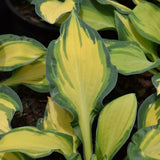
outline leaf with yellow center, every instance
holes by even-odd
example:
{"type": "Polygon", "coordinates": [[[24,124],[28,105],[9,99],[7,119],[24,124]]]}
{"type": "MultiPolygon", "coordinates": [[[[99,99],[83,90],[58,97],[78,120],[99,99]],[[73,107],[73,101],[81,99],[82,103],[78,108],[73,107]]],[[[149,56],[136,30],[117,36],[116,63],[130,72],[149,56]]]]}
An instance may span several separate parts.
{"type": "Polygon", "coordinates": [[[132,143],[129,144],[128,149],[128,156],[130,160],[140,159],[149,160],[159,160],[160,158],[160,130],[159,126],[158,128],[154,126],[155,127],[151,127],[143,128],[139,130],[133,135],[132,139],[132,143]]]}
{"type": "Polygon", "coordinates": [[[6,35],[1,35],[0,38],[0,70],[3,71],[11,71],[17,68],[30,63],[34,61],[46,53],[46,49],[45,48],[42,44],[35,40],[30,38],[17,36],[15,35],[8,34],[6,35]]]}
{"type": "MultiPolygon", "coordinates": [[[[63,23],[61,30],[61,36],[55,41],[51,42],[48,48],[47,57],[46,63],[47,71],[46,75],[50,85],[50,93],[54,101],[63,107],[69,110],[73,113],[74,119],[72,125],[77,131],[79,136],[83,141],[86,148],[91,148],[90,139],[91,141],[91,123],[93,119],[102,108],[102,100],[106,94],[108,94],[113,88],[116,82],[117,78],[117,71],[115,67],[110,63],[110,58],[107,50],[104,43],[98,33],[93,29],[84,23],[73,11],[71,15],[68,20],[63,23]]],[[[91,153],[89,153],[86,159],[91,158],[91,153]]]]}
{"type": "Polygon", "coordinates": [[[147,98],[142,104],[140,107],[138,114],[138,127],[139,129],[144,127],[148,127],[150,126],[157,125],[158,123],[159,118],[160,120],[160,96],[155,95],[157,94],[153,94],[147,98]]]}
{"type": "Polygon", "coordinates": [[[73,142],[75,152],[77,148],[79,144],[79,143],[78,139],[72,128],[71,123],[73,119],[73,117],[70,112],[69,112],[57,104],[49,97],[48,96],[48,101],[45,112],[44,118],[39,121],[42,124],[38,124],[42,126],[42,129],[47,130],[53,129],[58,131],[72,136],[73,138],[73,142]]]}
{"type": "Polygon", "coordinates": [[[53,24],[61,17],[65,14],[72,11],[73,8],[76,8],[76,3],[79,3],[74,1],[76,0],[63,0],[65,1],[61,0],[33,0],[32,2],[35,6],[36,13],[46,21],[52,24],[53,24]]]}

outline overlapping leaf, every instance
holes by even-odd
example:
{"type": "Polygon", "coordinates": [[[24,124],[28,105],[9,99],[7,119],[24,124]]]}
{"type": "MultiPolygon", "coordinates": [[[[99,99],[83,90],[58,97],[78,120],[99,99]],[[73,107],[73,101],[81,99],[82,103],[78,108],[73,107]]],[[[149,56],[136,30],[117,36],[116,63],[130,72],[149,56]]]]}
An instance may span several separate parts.
{"type": "Polygon", "coordinates": [[[115,28],[114,15],[114,8],[108,5],[102,5],[95,1],[91,0],[86,0],[82,1],[81,9],[78,15],[84,20],[84,22],[91,26],[95,29],[97,30],[104,29],[113,29],[115,28]]]}
{"type": "Polygon", "coordinates": [[[32,2],[35,6],[36,13],[46,21],[52,24],[53,24],[61,17],[65,14],[72,11],[73,8],[77,8],[75,7],[79,4],[76,3],[79,3],[79,0],[67,0],[63,1],[59,0],[33,0],[32,2]]]}
{"type": "Polygon", "coordinates": [[[105,156],[107,156],[107,159],[112,159],[113,157],[120,148],[125,142],[128,138],[132,129],[136,116],[137,103],[136,98],[134,94],[128,94],[117,99],[108,104],[102,111],[99,118],[98,122],[96,138],[96,151],[97,159],[104,159],[105,156]]]}
{"type": "MultiPolygon", "coordinates": [[[[11,130],[11,126],[10,124],[13,116],[16,111],[21,111],[21,113],[23,109],[20,100],[15,92],[8,87],[6,86],[2,86],[0,89],[0,135],[4,134],[10,131],[11,130]]],[[[0,160],[26,160],[26,158],[23,154],[19,153],[0,153],[0,160]]],[[[27,160],[29,159],[27,156],[27,160]]]]}
{"type": "Polygon", "coordinates": [[[64,154],[67,159],[69,159],[70,156],[73,156],[73,147],[72,140],[71,136],[66,135],[52,130],[53,131],[41,131],[34,127],[21,127],[19,128],[13,129],[9,132],[4,135],[0,140],[0,152],[14,152],[19,151],[28,155],[34,158],[36,158],[48,155],[52,153],[52,152],[56,150],[59,151],[64,154]]]}
{"type": "Polygon", "coordinates": [[[98,2],[104,5],[110,5],[114,6],[117,10],[123,14],[127,14],[131,12],[131,9],[126,6],[123,5],[114,0],[97,0],[98,2]]]}
{"type": "Polygon", "coordinates": [[[39,92],[48,92],[49,90],[48,86],[49,88],[48,82],[45,77],[46,71],[45,60],[45,56],[42,57],[31,63],[22,67],[15,71],[13,73],[11,77],[1,82],[0,85],[4,84],[9,86],[13,86],[17,85],[22,84],[26,85],[32,89],[39,92]]]}
{"type": "Polygon", "coordinates": [[[159,118],[160,120],[160,96],[155,95],[157,94],[153,94],[147,98],[142,104],[140,107],[138,114],[138,128],[148,127],[151,126],[159,124],[158,123],[159,118]]]}
{"type": "Polygon", "coordinates": [[[160,158],[160,128],[154,127],[147,127],[149,128],[144,128],[139,130],[132,138],[132,143],[129,144],[128,151],[129,159],[132,160],[144,159],[147,160],[159,160],[160,158]]]}
{"type": "Polygon", "coordinates": [[[142,36],[156,43],[160,44],[160,22],[158,17],[160,17],[160,8],[152,3],[146,2],[147,1],[143,1],[137,5],[134,9],[133,11],[129,16],[132,23],[138,32],[142,36]]]}
{"type": "Polygon", "coordinates": [[[11,71],[26,64],[30,63],[46,53],[46,50],[44,46],[35,40],[31,39],[32,38],[21,37],[8,34],[10,35],[1,35],[0,38],[0,70],[3,71],[11,71]]]}
{"type": "Polygon", "coordinates": [[[49,97],[45,112],[44,118],[39,121],[41,124],[40,123],[41,128],[45,130],[49,130],[53,129],[58,131],[59,132],[67,134],[72,136],[73,138],[74,151],[76,152],[77,148],[79,144],[78,139],[72,128],[71,123],[73,119],[73,117],[70,112],[61,107],[57,104],[49,97]]]}
{"type": "Polygon", "coordinates": [[[125,40],[136,41],[144,51],[146,53],[148,53],[153,56],[151,57],[155,60],[159,59],[158,58],[157,51],[157,45],[141,36],[136,30],[132,24],[129,20],[128,16],[120,14],[121,13],[116,12],[115,14],[115,18],[118,34],[119,40],[125,40]]]}
{"type": "Polygon", "coordinates": [[[21,111],[23,110],[21,102],[19,98],[15,92],[13,90],[6,86],[2,86],[0,89],[0,134],[2,134],[8,132],[11,128],[10,124],[14,114],[17,111],[21,111]]]}
{"type": "Polygon", "coordinates": [[[160,93],[160,73],[156,74],[152,77],[152,82],[155,87],[157,91],[157,95],[159,95],[160,93]]]}
{"type": "Polygon", "coordinates": [[[22,153],[16,152],[11,153],[5,152],[7,153],[0,153],[0,160],[31,160],[31,158],[29,157],[24,156],[22,153]]]}
{"type": "MultiPolygon", "coordinates": [[[[117,72],[114,66],[111,65],[109,56],[105,45],[100,37],[97,32],[84,23],[80,18],[78,18],[74,11],[73,11],[70,17],[63,25],[61,29],[61,35],[56,42],[51,42],[48,49],[47,58],[47,78],[49,82],[50,86],[50,91],[51,95],[55,102],[66,108],[72,112],[74,116],[74,122],[71,124],[77,129],[80,125],[79,135],[83,140],[84,146],[89,145],[86,147],[91,148],[90,140],[91,128],[90,123],[92,122],[93,118],[102,107],[101,102],[104,96],[111,91],[115,84],[117,79],[117,72]]],[[[88,160],[92,155],[87,155],[88,160]]]]}
{"type": "Polygon", "coordinates": [[[160,61],[158,58],[158,60],[154,62],[150,62],[146,57],[143,51],[136,42],[130,41],[109,41],[105,40],[105,43],[108,48],[110,53],[111,59],[112,64],[116,65],[117,68],[120,74],[128,75],[142,73],[156,67],[160,65],[160,61]]]}

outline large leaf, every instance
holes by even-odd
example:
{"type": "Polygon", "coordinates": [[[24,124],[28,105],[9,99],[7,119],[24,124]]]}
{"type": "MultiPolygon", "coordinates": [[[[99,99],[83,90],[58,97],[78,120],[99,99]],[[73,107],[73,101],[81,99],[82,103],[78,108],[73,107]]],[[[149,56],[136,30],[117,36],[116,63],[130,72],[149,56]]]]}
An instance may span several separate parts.
{"type": "Polygon", "coordinates": [[[114,8],[108,5],[105,5],[105,6],[98,3],[97,1],[93,0],[86,0],[82,1],[81,9],[79,13],[79,15],[84,21],[86,23],[91,26],[95,29],[97,30],[104,29],[115,29],[114,14],[114,8]]]}
{"type": "Polygon", "coordinates": [[[15,35],[8,34],[6,35],[1,35],[0,38],[0,71],[11,71],[26,64],[30,63],[46,53],[46,50],[44,46],[35,40],[31,39],[31,38],[15,36],[15,35]]]}
{"type": "Polygon", "coordinates": [[[79,1],[77,2],[76,2],[77,0],[64,0],[66,1],[60,0],[33,0],[32,2],[35,6],[36,13],[46,21],[52,24],[53,24],[61,17],[65,14],[72,11],[73,8],[77,8],[75,7],[79,4],[75,4],[79,2],[80,1],[78,0],[79,1]]]}
{"type": "Polygon", "coordinates": [[[115,0],[97,0],[98,2],[104,5],[110,5],[114,6],[117,10],[123,14],[127,14],[131,12],[131,9],[126,6],[123,5],[119,3],[115,0]]]}
{"type": "Polygon", "coordinates": [[[159,160],[160,158],[160,128],[154,127],[147,127],[149,128],[144,128],[139,130],[132,138],[132,143],[129,144],[128,151],[129,159],[132,160],[159,160]]]}
{"type": "Polygon", "coordinates": [[[106,155],[108,159],[109,160],[113,158],[113,157],[116,153],[118,151],[128,138],[132,129],[136,117],[137,103],[136,98],[134,94],[129,94],[118,98],[107,105],[102,111],[99,118],[98,122],[96,138],[96,152],[97,158],[98,160],[103,159],[106,155]]]}
{"type": "Polygon", "coordinates": [[[107,45],[110,53],[111,59],[112,64],[116,65],[117,68],[120,74],[128,75],[142,73],[149,70],[154,68],[160,65],[160,61],[158,58],[158,60],[154,62],[150,62],[146,57],[143,51],[136,42],[130,41],[117,41],[111,42],[105,41],[106,47],[107,45]],[[110,44],[107,44],[108,43],[110,44]]]}
{"type": "Polygon", "coordinates": [[[138,32],[140,34],[147,39],[148,39],[156,43],[160,44],[160,22],[158,17],[160,17],[160,8],[152,3],[146,2],[147,1],[143,1],[137,5],[134,9],[133,11],[129,16],[130,19],[132,23],[138,32]]]}
{"type": "Polygon", "coordinates": [[[78,141],[76,134],[75,134],[71,125],[71,121],[73,120],[73,117],[70,112],[69,112],[57,104],[49,97],[48,96],[48,101],[45,112],[44,118],[39,121],[41,128],[42,129],[46,130],[50,130],[53,129],[58,131],[72,136],[73,138],[73,142],[74,150],[75,152],[79,144],[78,141]]]}
{"type": "Polygon", "coordinates": [[[37,129],[34,127],[22,127],[14,129],[4,135],[0,140],[0,152],[15,152],[19,151],[28,155],[34,158],[42,157],[50,154],[54,151],[59,151],[64,154],[67,159],[69,159],[69,157],[73,155],[73,151],[72,140],[71,136],[66,135],[52,130],[53,131],[41,131],[37,129]]]}
{"type": "Polygon", "coordinates": [[[152,82],[155,87],[157,91],[157,95],[159,95],[160,93],[160,73],[156,74],[152,77],[152,82]]]}
{"type": "Polygon", "coordinates": [[[23,84],[36,91],[41,92],[48,92],[49,90],[49,86],[45,76],[46,72],[45,60],[45,56],[42,57],[31,63],[22,67],[15,71],[13,73],[11,77],[1,82],[0,85],[4,85],[3,84],[10,86],[15,86],[21,84],[23,84]]]}
{"type": "MultiPolygon", "coordinates": [[[[72,124],[76,130],[78,135],[83,141],[86,150],[91,148],[91,141],[90,137],[91,133],[91,123],[95,115],[101,110],[102,106],[101,102],[104,96],[110,92],[113,88],[116,82],[117,78],[117,71],[115,67],[111,65],[109,55],[105,46],[101,38],[98,33],[83,22],[73,11],[70,17],[63,25],[61,29],[61,35],[56,42],[51,42],[48,49],[47,58],[47,78],[49,82],[50,86],[50,93],[55,102],[62,106],[71,111],[74,116],[74,121],[72,124]]],[[[85,159],[91,159],[91,152],[85,156],[89,156],[85,159]]]]}
{"type": "Polygon", "coordinates": [[[144,51],[146,53],[147,53],[151,54],[153,59],[156,60],[158,59],[157,50],[157,45],[141,36],[136,30],[132,24],[129,20],[128,16],[120,14],[121,13],[116,12],[115,15],[115,20],[117,28],[119,40],[121,40],[126,41],[124,40],[136,41],[144,51]]]}
{"type": "Polygon", "coordinates": [[[140,107],[138,114],[138,127],[139,129],[144,127],[148,127],[150,126],[157,125],[158,123],[159,118],[160,120],[160,96],[156,96],[156,94],[153,94],[147,98],[142,104],[140,107]]]}
{"type": "Polygon", "coordinates": [[[22,113],[23,108],[20,100],[18,96],[13,90],[6,86],[2,86],[0,89],[0,135],[9,131],[10,131],[11,127],[10,124],[14,114],[17,111],[21,111],[22,113]]]}

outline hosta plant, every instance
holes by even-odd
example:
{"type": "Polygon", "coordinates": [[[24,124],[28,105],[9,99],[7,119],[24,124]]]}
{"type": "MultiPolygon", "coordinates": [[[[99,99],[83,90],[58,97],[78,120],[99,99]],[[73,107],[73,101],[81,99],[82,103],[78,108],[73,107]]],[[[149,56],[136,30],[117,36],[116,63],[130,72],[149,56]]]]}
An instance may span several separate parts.
{"type": "Polygon", "coordinates": [[[136,117],[137,103],[136,98],[134,94],[129,94],[118,98],[108,104],[104,107],[102,103],[103,98],[112,90],[116,83],[117,79],[117,69],[111,64],[109,54],[104,42],[96,31],[87,25],[79,18],[73,9],[71,16],[63,24],[61,28],[61,36],[55,41],[51,42],[48,48],[46,62],[46,75],[49,82],[50,94],[53,100],[49,99],[44,118],[38,121],[38,128],[34,127],[21,127],[9,130],[1,135],[0,144],[0,152],[21,152],[33,158],[43,157],[50,154],[54,151],[57,151],[63,154],[67,160],[76,159],[82,159],[82,156],[78,153],[77,148],[80,142],[83,144],[84,155],[83,156],[85,160],[96,159],[112,159],[117,152],[125,142],[129,136],[133,126],[136,117]],[[94,119],[99,114],[98,122],[96,132],[96,139],[92,142],[92,123],[94,119]]]}

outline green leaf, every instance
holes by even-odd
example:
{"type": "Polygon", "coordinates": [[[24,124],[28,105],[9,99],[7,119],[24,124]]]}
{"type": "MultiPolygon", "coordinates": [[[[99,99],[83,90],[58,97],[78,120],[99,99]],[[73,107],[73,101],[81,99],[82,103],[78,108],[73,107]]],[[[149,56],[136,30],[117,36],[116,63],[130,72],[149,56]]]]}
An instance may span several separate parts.
{"type": "Polygon", "coordinates": [[[133,10],[133,11],[129,16],[130,19],[132,23],[138,32],[142,36],[158,44],[160,44],[160,22],[158,17],[160,17],[160,8],[152,3],[146,2],[147,1],[143,1],[137,5],[133,10]]]}
{"type": "MultiPolygon", "coordinates": [[[[101,38],[98,33],[83,22],[73,11],[71,15],[67,21],[62,25],[61,31],[61,35],[56,42],[51,42],[48,48],[46,67],[47,67],[47,73],[46,75],[50,85],[50,93],[54,101],[71,112],[74,116],[74,120],[72,124],[76,131],[79,136],[82,140],[86,150],[91,148],[91,124],[93,119],[102,108],[102,101],[103,97],[111,91],[115,85],[117,78],[117,71],[115,67],[111,64],[108,52],[101,38]]],[[[91,158],[92,151],[88,151],[91,153],[85,155],[87,156],[86,160],[91,158]]]]}
{"type": "Polygon", "coordinates": [[[77,148],[79,144],[78,138],[77,137],[72,128],[71,123],[73,119],[73,117],[70,112],[69,112],[57,104],[49,97],[48,98],[48,102],[46,107],[45,114],[43,119],[41,119],[41,125],[43,130],[49,130],[53,129],[58,131],[59,132],[67,134],[73,137],[73,144],[75,152],[76,152],[77,148]]]}
{"type": "Polygon", "coordinates": [[[74,155],[73,152],[72,140],[71,136],[66,135],[52,130],[53,131],[41,131],[34,127],[22,127],[14,129],[4,135],[0,140],[0,152],[16,152],[18,151],[26,154],[34,158],[37,158],[49,155],[50,154],[54,151],[58,151],[63,154],[68,160],[69,158],[69,157],[74,155]]]}
{"type": "Polygon", "coordinates": [[[159,118],[160,120],[160,96],[156,96],[156,94],[153,94],[147,98],[141,105],[139,109],[138,116],[138,127],[139,129],[144,127],[148,127],[150,126],[157,125],[158,123],[159,118]]]}
{"type": "Polygon", "coordinates": [[[160,93],[160,73],[156,74],[152,77],[152,82],[157,91],[157,95],[159,95],[160,93]]]}
{"type": "Polygon", "coordinates": [[[118,41],[110,42],[107,45],[108,41],[105,41],[106,46],[108,46],[109,51],[111,58],[111,60],[112,64],[116,65],[117,68],[120,74],[128,75],[142,73],[149,70],[154,68],[160,65],[160,59],[154,62],[150,62],[146,57],[143,51],[136,42],[130,41],[118,41]]]}
{"type": "Polygon", "coordinates": [[[4,84],[10,86],[15,86],[21,84],[25,85],[30,88],[38,92],[48,92],[49,90],[49,86],[48,81],[47,81],[45,76],[46,72],[45,55],[37,60],[14,71],[11,77],[1,82],[0,85],[4,84]]]}
{"type": "Polygon", "coordinates": [[[33,0],[32,3],[33,4],[35,5],[35,10],[38,15],[43,19],[49,23],[53,24],[61,17],[65,14],[72,11],[72,9],[77,7],[79,2],[79,0],[64,0],[66,1],[60,0],[33,0]]]}
{"type": "Polygon", "coordinates": [[[142,1],[146,1],[144,0],[132,0],[136,5],[140,3],[142,1]]]}
{"type": "Polygon", "coordinates": [[[0,160],[31,160],[31,158],[25,156],[21,153],[17,152],[11,153],[5,152],[7,153],[0,153],[0,160]]]}
{"type": "Polygon", "coordinates": [[[152,127],[146,127],[148,128],[143,128],[141,129],[133,135],[132,139],[132,143],[129,144],[128,149],[128,155],[130,160],[136,160],[140,159],[149,160],[159,160],[160,158],[160,128],[152,127]]]}
{"type": "Polygon", "coordinates": [[[21,111],[22,113],[23,109],[23,108],[20,100],[18,96],[13,90],[8,87],[3,85],[0,89],[0,135],[9,131],[10,131],[11,127],[10,124],[14,114],[17,111],[21,111]]]}
{"type": "Polygon", "coordinates": [[[8,34],[6,35],[1,35],[0,38],[0,71],[11,71],[17,68],[30,63],[46,53],[46,49],[45,48],[42,44],[37,41],[30,38],[17,36],[15,35],[8,34]]]}
{"type": "Polygon", "coordinates": [[[129,94],[118,98],[110,103],[106,106],[105,107],[100,114],[100,116],[98,122],[96,137],[96,151],[97,159],[104,159],[105,155],[107,155],[108,159],[109,160],[113,158],[113,157],[116,153],[126,141],[128,138],[132,129],[136,117],[137,103],[136,98],[134,94],[129,94]]]}
{"type": "Polygon", "coordinates": [[[84,22],[91,26],[95,29],[97,30],[106,29],[115,29],[114,14],[114,8],[112,6],[106,5],[105,6],[100,4],[96,1],[90,0],[85,0],[83,1],[82,2],[81,9],[78,15],[82,18],[84,22]]]}
{"type": "Polygon", "coordinates": [[[132,24],[129,20],[128,16],[120,14],[121,13],[115,12],[115,20],[118,33],[119,40],[126,41],[126,40],[133,41],[137,42],[144,51],[145,53],[149,53],[155,61],[156,60],[158,59],[157,50],[157,45],[154,43],[146,39],[139,34],[136,30],[132,24]]]}
{"type": "Polygon", "coordinates": [[[118,11],[123,14],[127,14],[131,12],[131,9],[126,6],[123,5],[114,0],[97,0],[98,2],[104,5],[111,5],[117,9],[117,11],[118,11]]]}

